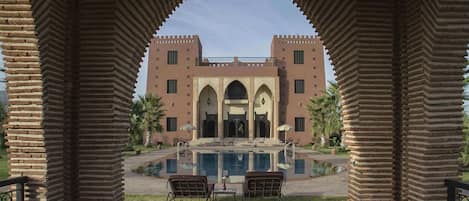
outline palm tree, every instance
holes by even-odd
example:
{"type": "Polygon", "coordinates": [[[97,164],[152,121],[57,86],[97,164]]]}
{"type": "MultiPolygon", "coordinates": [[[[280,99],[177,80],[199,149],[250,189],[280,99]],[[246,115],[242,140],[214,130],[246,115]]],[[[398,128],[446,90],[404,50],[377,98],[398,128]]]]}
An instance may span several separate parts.
{"type": "Polygon", "coordinates": [[[162,132],[162,126],[160,122],[161,118],[165,116],[163,107],[163,103],[161,101],[161,97],[155,96],[151,94],[147,94],[146,96],[141,96],[140,95],[139,100],[141,103],[142,110],[141,110],[143,114],[142,117],[142,127],[146,134],[145,146],[148,147],[150,144],[151,138],[151,134],[154,132],[162,132]]]}
{"type": "Polygon", "coordinates": [[[325,137],[326,132],[325,131],[326,121],[325,104],[326,100],[325,97],[321,96],[321,97],[314,99],[311,98],[309,103],[307,106],[309,112],[311,117],[313,133],[313,137],[317,143],[317,139],[321,139],[320,143],[322,147],[326,144],[325,137]]]}
{"type": "Polygon", "coordinates": [[[341,112],[340,105],[340,97],[337,83],[333,82],[329,82],[329,86],[322,96],[315,99],[310,99],[309,103],[307,106],[309,112],[313,123],[313,137],[316,138],[320,135],[321,141],[321,146],[325,147],[329,146],[329,139],[330,135],[336,133],[340,133],[342,126],[341,112]]]}
{"type": "Polygon", "coordinates": [[[326,105],[328,114],[327,116],[326,133],[332,134],[335,133],[339,133],[342,127],[341,114],[340,96],[337,83],[329,81],[329,86],[325,94],[327,102],[327,107],[326,105]]]}
{"type": "Polygon", "coordinates": [[[130,127],[129,131],[130,135],[130,143],[131,145],[142,144],[143,142],[143,130],[144,130],[142,122],[143,120],[143,105],[141,101],[137,100],[132,103],[130,117],[130,127]]]}

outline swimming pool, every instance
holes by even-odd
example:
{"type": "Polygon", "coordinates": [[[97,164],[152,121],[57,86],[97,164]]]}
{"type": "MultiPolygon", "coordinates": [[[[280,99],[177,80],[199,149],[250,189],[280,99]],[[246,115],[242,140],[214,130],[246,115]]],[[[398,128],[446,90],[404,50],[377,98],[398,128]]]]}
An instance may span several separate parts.
{"type": "Polygon", "coordinates": [[[249,151],[239,150],[185,150],[154,161],[147,162],[132,170],[135,173],[151,177],[163,178],[167,178],[171,175],[206,175],[211,183],[222,183],[223,176],[228,176],[227,183],[243,183],[246,172],[251,171],[283,171],[287,181],[305,179],[336,174],[346,170],[341,166],[336,166],[330,163],[322,161],[314,160],[310,154],[304,153],[296,153],[290,150],[253,150],[249,151]]]}

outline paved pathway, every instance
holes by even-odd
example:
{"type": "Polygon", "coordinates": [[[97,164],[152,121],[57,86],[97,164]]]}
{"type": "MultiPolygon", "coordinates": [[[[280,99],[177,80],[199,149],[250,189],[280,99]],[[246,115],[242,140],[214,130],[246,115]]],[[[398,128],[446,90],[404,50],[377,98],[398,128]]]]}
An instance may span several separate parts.
{"type": "MultiPolygon", "coordinates": [[[[134,173],[131,170],[138,167],[138,166],[147,161],[153,161],[176,152],[176,148],[172,148],[163,150],[126,158],[124,162],[125,193],[130,194],[143,194],[166,195],[169,191],[169,187],[167,184],[167,180],[144,176],[134,173]]],[[[299,181],[295,181],[287,182],[283,189],[285,195],[318,195],[341,196],[347,195],[347,187],[348,171],[345,171],[336,175],[320,177],[316,178],[299,181]]],[[[314,153],[308,150],[300,149],[298,147],[297,152],[305,152],[313,155],[314,159],[318,160],[331,162],[331,163],[345,166],[348,160],[337,156],[314,153]]],[[[236,188],[238,193],[242,193],[241,184],[229,184],[228,188],[236,188]]]]}

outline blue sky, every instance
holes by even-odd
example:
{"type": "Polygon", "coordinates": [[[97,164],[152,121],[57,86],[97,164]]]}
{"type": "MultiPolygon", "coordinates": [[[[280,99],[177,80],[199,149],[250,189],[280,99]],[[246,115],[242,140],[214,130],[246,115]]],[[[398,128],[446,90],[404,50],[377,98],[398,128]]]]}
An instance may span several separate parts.
{"type": "MultiPolygon", "coordinates": [[[[312,26],[295,5],[289,0],[232,0],[228,1],[214,0],[186,0],[163,25],[157,33],[159,35],[199,35],[203,48],[203,56],[207,57],[230,57],[235,56],[244,57],[270,57],[270,45],[273,35],[280,34],[291,34],[316,35],[315,31],[312,26]]],[[[136,90],[137,95],[141,95],[145,94],[147,73],[148,53],[146,53],[139,75],[136,90]]],[[[325,57],[326,80],[334,80],[333,70],[326,54],[325,57]]]]}

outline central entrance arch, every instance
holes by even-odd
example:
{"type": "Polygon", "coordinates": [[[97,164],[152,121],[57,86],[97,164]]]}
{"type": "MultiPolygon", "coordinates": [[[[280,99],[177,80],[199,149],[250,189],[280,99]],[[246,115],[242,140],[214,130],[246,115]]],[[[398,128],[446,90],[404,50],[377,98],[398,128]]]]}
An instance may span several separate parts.
{"type": "MultiPolygon", "coordinates": [[[[2,16],[0,32],[7,77],[8,96],[10,101],[7,133],[10,173],[12,177],[23,175],[30,177],[31,181],[27,186],[30,199],[65,200],[123,200],[122,165],[121,152],[127,140],[128,114],[139,65],[144,51],[154,32],[182,1],[178,0],[155,0],[45,1],[33,0],[29,1],[1,1],[0,12],[2,16]]],[[[462,139],[462,90],[463,60],[469,38],[467,34],[469,5],[468,1],[431,0],[427,1],[395,0],[373,1],[351,0],[294,0],[294,2],[315,27],[321,37],[334,65],[343,105],[344,131],[351,153],[351,162],[349,180],[349,200],[444,200],[446,196],[443,178],[457,179],[459,150],[462,139]]]]}

